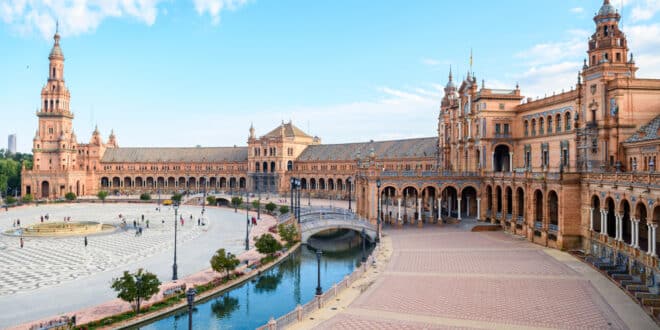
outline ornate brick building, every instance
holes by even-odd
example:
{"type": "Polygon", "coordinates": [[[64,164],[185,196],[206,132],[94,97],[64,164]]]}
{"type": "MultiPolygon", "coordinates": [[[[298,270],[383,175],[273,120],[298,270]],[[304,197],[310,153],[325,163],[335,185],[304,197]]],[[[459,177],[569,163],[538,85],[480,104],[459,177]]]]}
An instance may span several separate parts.
{"type": "Polygon", "coordinates": [[[70,95],[64,83],[64,58],[57,33],[50,57],[49,79],[41,94],[43,106],[37,113],[39,122],[33,145],[34,167],[23,171],[22,192],[40,198],[60,198],[67,192],[90,196],[101,190],[120,193],[191,191],[258,192],[289,194],[291,177],[300,178],[304,196],[347,199],[350,190],[356,203],[356,211],[375,222],[380,211],[384,222],[403,224],[439,223],[438,217],[460,219],[470,217],[501,224],[506,229],[541,244],[565,249],[583,247],[594,241],[629,251],[650,263],[657,263],[657,225],[660,220],[660,181],[655,166],[660,146],[660,79],[637,79],[635,62],[628,49],[626,36],[619,28],[620,13],[606,0],[594,18],[596,28],[587,45],[587,57],[574,82],[564,93],[536,100],[523,97],[518,86],[510,90],[488,88],[469,71],[465,80],[457,84],[450,73],[439,111],[437,136],[427,138],[327,145],[289,123],[283,123],[265,135],[257,136],[251,125],[246,146],[203,148],[120,148],[113,133],[105,143],[96,129],[88,144],[79,144],[73,130],[73,115],[69,108],[70,95]]]}

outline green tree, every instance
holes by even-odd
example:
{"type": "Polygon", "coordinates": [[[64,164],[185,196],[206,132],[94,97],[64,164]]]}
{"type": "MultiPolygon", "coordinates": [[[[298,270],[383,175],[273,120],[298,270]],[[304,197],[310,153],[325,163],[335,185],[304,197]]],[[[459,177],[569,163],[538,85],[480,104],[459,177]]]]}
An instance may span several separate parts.
{"type": "Polygon", "coordinates": [[[289,247],[296,243],[298,234],[297,230],[295,225],[291,224],[286,225],[281,223],[278,227],[278,232],[280,236],[283,240],[287,242],[287,246],[289,247]]]}
{"type": "Polygon", "coordinates": [[[108,195],[108,192],[102,190],[97,193],[97,197],[103,202],[104,202],[108,195]]]}
{"type": "Polygon", "coordinates": [[[207,199],[206,199],[209,205],[211,205],[215,206],[217,203],[216,197],[214,196],[207,196],[207,199]]]}
{"type": "Polygon", "coordinates": [[[269,233],[265,233],[256,240],[255,244],[258,252],[266,255],[271,256],[277,251],[282,249],[282,245],[269,233]]]}
{"type": "Polygon", "coordinates": [[[147,201],[151,200],[151,195],[148,193],[142,193],[140,196],[140,200],[147,201]]]}
{"type": "Polygon", "coordinates": [[[5,201],[6,204],[8,205],[16,203],[17,199],[12,196],[6,196],[5,201]]]}
{"type": "Polygon", "coordinates": [[[176,204],[180,204],[182,199],[183,195],[179,193],[175,193],[175,194],[171,196],[171,200],[175,202],[176,204]]]}
{"type": "Polygon", "coordinates": [[[214,254],[210,261],[213,270],[219,272],[225,272],[225,276],[229,276],[229,272],[230,272],[236,268],[240,262],[233,254],[225,252],[225,248],[221,248],[214,254]]]}
{"type": "Polygon", "coordinates": [[[279,210],[280,214],[284,214],[289,212],[289,207],[286,205],[281,205],[279,208],[279,210]]]}
{"type": "Polygon", "coordinates": [[[65,194],[65,199],[69,201],[72,201],[76,199],[77,198],[76,194],[72,192],[69,192],[65,194]]]}
{"type": "Polygon", "coordinates": [[[243,199],[240,197],[232,197],[231,202],[234,207],[236,212],[236,208],[240,206],[243,202],[243,199]]]}
{"type": "Polygon", "coordinates": [[[32,194],[26,194],[26,195],[22,197],[22,202],[25,203],[30,203],[34,201],[34,198],[32,194]]]}
{"type": "Polygon", "coordinates": [[[275,203],[271,202],[269,202],[265,207],[267,211],[271,214],[277,209],[277,205],[275,203]]]}
{"type": "Polygon", "coordinates": [[[255,209],[253,210],[257,210],[260,206],[260,201],[258,199],[254,199],[251,203],[253,208],[255,209]]]}
{"type": "Polygon", "coordinates": [[[140,304],[141,300],[147,300],[159,292],[159,287],[161,283],[155,274],[148,272],[146,272],[141,268],[135,273],[129,273],[128,271],[124,271],[123,276],[112,280],[111,288],[118,292],[117,297],[131,304],[131,306],[135,302],[134,310],[137,315],[140,310],[140,304]]]}

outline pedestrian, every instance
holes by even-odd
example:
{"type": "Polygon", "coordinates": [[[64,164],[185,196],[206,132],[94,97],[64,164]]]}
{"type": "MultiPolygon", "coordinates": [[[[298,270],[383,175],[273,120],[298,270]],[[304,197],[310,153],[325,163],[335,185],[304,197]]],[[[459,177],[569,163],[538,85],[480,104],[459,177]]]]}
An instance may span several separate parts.
{"type": "Polygon", "coordinates": [[[164,226],[164,222],[165,222],[163,217],[161,220],[161,221],[164,226]]]}
{"type": "Polygon", "coordinates": [[[146,228],[149,228],[149,221],[147,218],[146,223],[146,228]]]}
{"type": "Polygon", "coordinates": [[[139,235],[141,236],[142,235],[142,231],[143,231],[142,227],[139,227],[139,235]]]}
{"type": "Polygon", "coordinates": [[[145,220],[144,215],[143,213],[141,216],[141,220],[144,221],[145,220]]]}
{"type": "Polygon", "coordinates": [[[134,228],[137,228],[137,222],[135,219],[133,222],[134,228]]]}
{"type": "Polygon", "coordinates": [[[201,218],[198,218],[198,226],[200,226],[201,222],[201,218]]]}
{"type": "Polygon", "coordinates": [[[88,244],[88,240],[86,236],[84,238],[84,245],[86,248],[88,244]]]}
{"type": "Polygon", "coordinates": [[[20,248],[23,248],[24,244],[24,240],[22,236],[20,238],[20,248]]]}
{"type": "Polygon", "coordinates": [[[191,222],[193,220],[193,216],[191,213],[190,218],[191,222]]]}
{"type": "Polygon", "coordinates": [[[17,226],[20,227],[20,219],[17,219],[17,226]]]}
{"type": "Polygon", "coordinates": [[[41,222],[42,224],[44,220],[43,214],[40,218],[41,222]]]}

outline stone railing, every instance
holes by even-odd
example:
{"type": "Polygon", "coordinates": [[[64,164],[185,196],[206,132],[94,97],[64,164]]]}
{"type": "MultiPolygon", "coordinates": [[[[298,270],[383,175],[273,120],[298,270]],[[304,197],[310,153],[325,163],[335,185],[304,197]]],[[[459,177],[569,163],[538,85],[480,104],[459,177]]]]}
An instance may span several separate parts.
{"type": "Polygon", "coordinates": [[[621,173],[613,172],[602,172],[598,173],[590,173],[584,174],[583,178],[588,181],[598,183],[629,185],[633,183],[639,185],[647,185],[656,187],[660,187],[660,172],[625,172],[621,173]]]}
{"type": "Polygon", "coordinates": [[[355,268],[351,274],[345,276],[343,280],[335,284],[328,290],[321,295],[317,295],[310,301],[304,305],[297,305],[294,310],[276,319],[271,317],[267,324],[257,328],[257,330],[269,330],[284,329],[291,325],[304,320],[308,316],[317,310],[322,308],[328,303],[332,301],[343,289],[347,288],[362,276],[367,270],[367,266],[373,263],[374,259],[373,254],[359,267],[355,268]]]}

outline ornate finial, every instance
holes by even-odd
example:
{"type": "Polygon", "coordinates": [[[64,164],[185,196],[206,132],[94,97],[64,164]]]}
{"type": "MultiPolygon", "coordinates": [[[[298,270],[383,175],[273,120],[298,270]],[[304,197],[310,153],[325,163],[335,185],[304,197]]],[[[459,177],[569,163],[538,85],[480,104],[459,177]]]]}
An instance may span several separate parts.
{"type": "Polygon", "coordinates": [[[485,81],[486,80],[482,79],[482,89],[485,89],[485,81]]]}
{"type": "Polygon", "coordinates": [[[451,82],[453,79],[452,68],[450,63],[449,74],[449,81],[451,82]]]}
{"type": "Polygon", "coordinates": [[[56,34],[59,34],[59,20],[57,20],[56,23],[56,34]]]}
{"type": "Polygon", "coordinates": [[[630,58],[630,59],[629,63],[635,63],[634,60],[634,55],[631,51],[630,58]]]}
{"type": "Polygon", "coordinates": [[[519,87],[519,82],[516,82],[516,88],[518,91],[519,87]]]}

